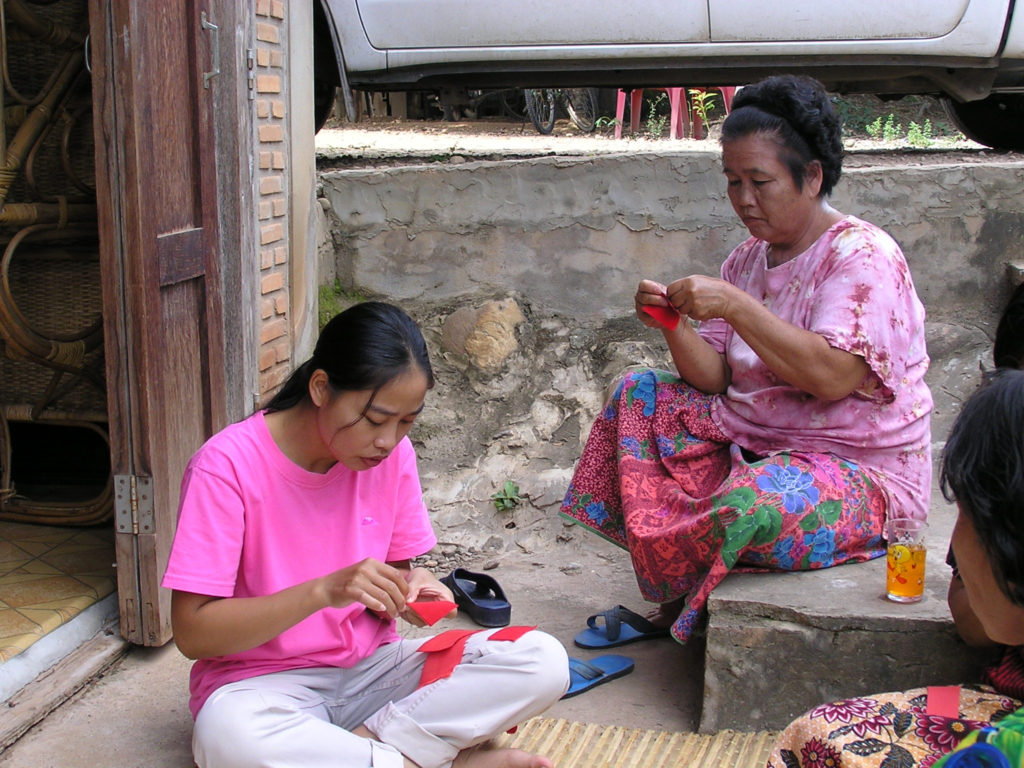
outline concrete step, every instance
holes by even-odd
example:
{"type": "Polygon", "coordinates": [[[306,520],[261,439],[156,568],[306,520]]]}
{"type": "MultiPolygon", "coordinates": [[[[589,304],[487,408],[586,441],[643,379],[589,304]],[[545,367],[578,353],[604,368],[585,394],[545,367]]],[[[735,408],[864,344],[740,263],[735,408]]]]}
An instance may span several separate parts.
{"type": "Polygon", "coordinates": [[[928,528],[925,597],[917,604],[900,604],[885,599],[885,559],[802,573],[732,574],[714,591],[709,602],[704,691],[699,731],[781,729],[797,716],[821,703],[857,696],[917,687],[978,681],[989,654],[970,649],[957,637],[946,601],[951,569],[944,563],[956,511],[936,494],[928,528]]]}

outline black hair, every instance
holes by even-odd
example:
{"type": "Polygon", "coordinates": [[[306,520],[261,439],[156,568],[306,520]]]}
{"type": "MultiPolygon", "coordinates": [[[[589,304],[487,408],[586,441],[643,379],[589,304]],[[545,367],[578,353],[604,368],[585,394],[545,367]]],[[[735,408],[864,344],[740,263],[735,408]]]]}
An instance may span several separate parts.
{"type": "Polygon", "coordinates": [[[961,511],[972,523],[990,562],[999,588],[1013,604],[1024,605],[1024,371],[1004,367],[996,371],[987,384],[976,390],[964,405],[953,426],[944,448],[940,480],[943,496],[949,501],[956,501],[961,511]]]}
{"type": "Polygon", "coordinates": [[[1024,368],[1024,282],[1014,290],[1001,316],[996,330],[993,351],[993,360],[996,367],[1024,368]]]}
{"type": "Polygon", "coordinates": [[[816,160],[821,163],[823,176],[819,197],[830,195],[841,174],[843,153],[841,122],[823,85],[815,79],[804,76],[783,75],[771,77],[740,89],[733,98],[730,113],[723,123],[720,142],[723,146],[731,141],[756,134],[772,136],[786,151],[779,156],[788,167],[798,189],[802,189],[808,165],[816,160]]]}
{"type": "MultiPolygon", "coordinates": [[[[434,378],[425,341],[417,324],[401,308],[382,302],[371,301],[354,305],[335,316],[321,330],[312,357],[296,369],[266,407],[269,412],[286,410],[309,398],[309,384],[312,374],[320,368],[326,372],[331,389],[336,393],[351,391],[370,391],[374,394],[391,380],[415,367],[425,375],[429,389],[434,386],[434,378]]],[[[372,395],[365,408],[373,402],[372,395]]]]}

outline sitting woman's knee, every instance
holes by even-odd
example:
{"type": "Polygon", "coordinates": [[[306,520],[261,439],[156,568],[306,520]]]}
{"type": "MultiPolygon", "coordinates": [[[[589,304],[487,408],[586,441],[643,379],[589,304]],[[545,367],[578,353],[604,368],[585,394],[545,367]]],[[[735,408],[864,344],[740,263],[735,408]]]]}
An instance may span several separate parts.
{"type": "Polygon", "coordinates": [[[536,665],[536,682],[538,698],[549,699],[553,702],[559,699],[569,687],[569,669],[567,652],[561,642],[549,634],[535,630],[523,636],[518,642],[530,644],[530,654],[536,665]]]}

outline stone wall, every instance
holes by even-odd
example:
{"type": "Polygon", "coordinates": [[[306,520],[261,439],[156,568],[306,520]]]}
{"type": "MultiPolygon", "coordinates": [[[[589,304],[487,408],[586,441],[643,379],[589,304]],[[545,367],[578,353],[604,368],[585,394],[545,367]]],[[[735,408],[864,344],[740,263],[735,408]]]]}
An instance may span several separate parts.
{"type": "MultiPolygon", "coordinates": [[[[325,214],[320,283],[337,283],[354,295],[381,297],[404,306],[424,326],[439,380],[414,431],[427,498],[442,540],[450,546],[501,549],[514,544],[527,551],[572,534],[554,516],[605,388],[623,366],[667,363],[660,333],[643,328],[632,315],[632,294],[642,276],[666,281],[691,273],[715,274],[729,249],[747,236],[726,199],[717,152],[664,153],[431,164],[321,172],[319,193],[325,214]],[[518,483],[524,502],[511,512],[497,512],[489,498],[508,480],[518,483]]],[[[835,207],[883,226],[902,244],[928,315],[928,344],[933,361],[929,379],[937,403],[932,432],[938,450],[961,400],[977,383],[979,361],[986,362],[996,319],[1010,287],[1007,264],[1020,258],[1024,213],[1021,162],[999,161],[965,165],[925,154],[900,167],[873,165],[868,154],[847,169],[834,194],[835,207]]]]}

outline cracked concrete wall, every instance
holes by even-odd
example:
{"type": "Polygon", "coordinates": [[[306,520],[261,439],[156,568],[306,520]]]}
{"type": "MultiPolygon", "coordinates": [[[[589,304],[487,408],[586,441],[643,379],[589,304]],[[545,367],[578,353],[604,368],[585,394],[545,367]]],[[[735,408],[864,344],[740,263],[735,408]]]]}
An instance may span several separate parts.
{"type": "MultiPolygon", "coordinates": [[[[347,291],[381,297],[404,306],[425,328],[439,382],[415,431],[426,494],[442,540],[483,549],[516,545],[527,551],[570,533],[554,517],[605,387],[626,364],[668,364],[660,334],[642,327],[632,315],[632,295],[641,277],[669,280],[691,273],[717,274],[721,261],[747,234],[729,206],[717,151],[452,163],[321,172],[319,190],[326,215],[320,282],[338,281],[347,291]],[[492,300],[514,300],[523,320],[514,324],[518,345],[495,364],[486,365],[445,337],[445,321],[460,310],[477,310],[492,300]],[[507,479],[519,483],[524,502],[511,513],[497,513],[489,498],[507,479]]],[[[1006,263],[1022,260],[1024,163],[998,160],[981,164],[917,164],[910,154],[906,166],[870,166],[870,156],[845,171],[832,199],[837,208],[886,228],[904,248],[918,291],[928,310],[929,379],[936,401],[933,442],[940,447],[960,401],[977,383],[979,361],[987,363],[997,315],[1011,288],[1006,263]]]]}

